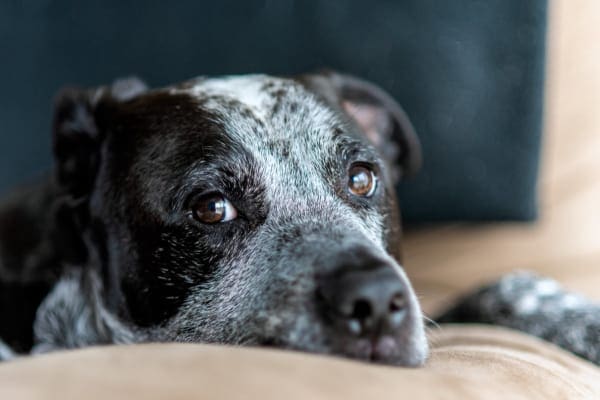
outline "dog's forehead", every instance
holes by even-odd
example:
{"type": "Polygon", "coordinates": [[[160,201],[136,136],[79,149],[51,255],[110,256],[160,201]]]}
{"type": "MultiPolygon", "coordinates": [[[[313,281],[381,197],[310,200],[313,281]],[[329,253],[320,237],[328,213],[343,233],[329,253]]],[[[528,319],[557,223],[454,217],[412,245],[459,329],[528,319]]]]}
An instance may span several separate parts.
{"type": "Polygon", "coordinates": [[[293,202],[296,209],[309,209],[308,204],[325,204],[330,201],[339,202],[334,192],[334,186],[344,171],[340,168],[348,150],[357,146],[367,147],[365,142],[351,132],[342,114],[296,81],[263,75],[252,75],[207,79],[198,79],[172,89],[173,94],[185,93],[193,97],[199,107],[215,116],[223,130],[222,134],[249,153],[263,182],[272,210],[280,206],[287,208],[293,202]]]}
{"type": "MultiPolygon", "coordinates": [[[[245,204],[256,204],[256,209],[263,209],[270,223],[277,225],[281,221],[298,221],[320,225],[328,221],[345,224],[348,228],[362,233],[374,243],[380,243],[382,236],[382,216],[376,208],[353,208],[344,197],[344,185],[349,161],[361,157],[359,161],[379,161],[376,151],[348,122],[340,110],[323,100],[296,81],[260,75],[250,75],[196,80],[154,92],[128,106],[125,116],[130,120],[139,144],[133,170],[136,178],[129,180],[141,186],[134,196],[130,196],[132,204],[142,203],[158,215],[182,208],[192,192],[222,191],[233,198],[244,199],[245,204]]],[[[270,235],[272,225],[265,225],[264,231],[270,235]]],[[[117,159],[131,160],[127,155],[117,159]]],[[[123,154],[129,148],[121,146],[123,154]]]]}
{"type": "Polygon", "coordinates": [[[192,97],[199,107],[213,115],[223,129],[222,134],[251,153],[257,162],[272,168],[277,164],[284,167],[290,163],[307,167],[322,164],[331,158],[343,139],[344,121],[338,113],[299,83],[293,80],[263,75],[245,75],[206,79],[199,78],[171,89],[170,93],[177,95],[184,93],[192,97]]]}
{"type": "MultiPolygon", "coordinates": [[[[243,134],[248,136],[258,132],[262,138],[269,137],[283,138],[292,135],[296,137],[311,127],[310,137],[320,136],[318,131],[334,128],[340,125],[339,116],[298,82],[291,79],[256,74],[252,75],[229,76],[207,79],[199,78],[189,81],[170,90],[172,94],[186,93],[196,99],[202,107],[220,116],[220,120],[234,130],[238,130],[242,127],[234,125],[254,125],[243,134]]],[[[330,132],[320,132],[327,136],[330,132]]]]}
{"type": "Polygon", "coordinates": [[[214,108],[224,108],[228,101],[233,100],[248,108],[258,117],[264,119],[268,117],[268,113],[280,99],[282,91],[288,91],[294,89],[299,90],[300,88],[290,80],[255,74],[257,75],[229,76],[207,79],[199,78],[186,82],[178,88],[171,90],[176,93],[182,90],[187,93],[204,102],[206,106],[214,108]]]}

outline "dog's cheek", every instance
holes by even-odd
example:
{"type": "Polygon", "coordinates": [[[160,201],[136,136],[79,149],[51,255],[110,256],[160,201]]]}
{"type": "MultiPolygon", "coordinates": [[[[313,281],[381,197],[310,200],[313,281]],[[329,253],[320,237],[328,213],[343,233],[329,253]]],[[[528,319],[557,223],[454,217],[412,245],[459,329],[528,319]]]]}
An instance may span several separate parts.
{"type": "Polygon", "coordinates": [[[382,207],[382,212],[384,224],[383,235],[383,239],[386,245],[387,252],[394,257],[397,262],[401,264],[403,262],[402,241],[402,231],[401,212],[394,187],[388,187],[386,191],[386,196],[385,203],[382,207]]]}
{"type": "Polygon", "coordinates": [[[256,332],[255,316],[259,310],[264,309],[263,296],[254,297],[260,290],[258,282],[261,277],[260,272],[254,272],[242,250],[248,238],[243,238],[240,232],[234,233],[227,238],[211,239],[192,229],[193,235],[186,240],[165,237],[164,248],[153,258],[152,263],[163,267],[159,275],[148,277],[154,285],[160,286],[157,298],[147,300],[158,303],[160,307],[164,307],[169,297],[173,297],[172,307],[161,317],[164,327],[155,331],[157,340],[242,344],[259,344],[256,332]],[[186,289],[173,294],[168,292],[182,287],[186,289]]]}
{"type": "Polygon", "coordinates": [[[145,327],[160,324],[175,315],[190,294],[192,288],[206,281],[212,275],[215,262],[221,255],[216,252],[214,247],[210,247],[197,230],[185,226],[179,227],[160,228],[160,231],[150,228],[142,229],[144,238],[133,239],[135,243],[139,243],[136,253],[139,254],[138,259],[128,271],[124,278],[123,288],[129,314],[136,324],[145,327]]]}
{"type": "Polygon", "coordinates": [[[323,352],[325,347],[323,340],[329,336],[323,330],[323,325],[315,304],[316,292],[315,271],[310,252],[301,251],[304,254],[294,254],[285,246],[281,249],[265,248],[252,259],[252,267],[244,277],[235,277],[238,289],[254,288],[246,294],[248,300],[243,302],[248,323],[240,327],[245,330],[250,326],[261,344],[271,345],[302,350],[323,352]]]}
{"type": "Polygon", "coordinates": [[[302,329],[306,329],[317,325],[308,322],[306,308],[310,296],[301,288],[307,284],[299,281],[298,276],[279,267],[277,261],[269,260],[270,254],[257,252],[253,255],[243,254],[235,260],[226,260],[219,266],[213,278],[205,284],[194,287],[190,296],[183,306],[180,314],[175,319],[177,326],[172,326],[173,331],[180,332],[177,340],[250,345],[276,345],[281,346],[283,342],[299,342],[302,329]]]}

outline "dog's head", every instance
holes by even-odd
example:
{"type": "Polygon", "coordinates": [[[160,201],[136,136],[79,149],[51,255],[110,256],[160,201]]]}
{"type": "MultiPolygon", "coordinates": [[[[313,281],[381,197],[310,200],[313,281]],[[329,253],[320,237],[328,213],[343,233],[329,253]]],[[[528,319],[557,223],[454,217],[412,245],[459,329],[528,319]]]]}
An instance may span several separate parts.
{"type": "Polygon", "coordinates": [[[411,287],[400,266],[400,229],[394,186],[398,179],[415,171],[420,163],[420,151],[413,129],[400,107],[378,87],[350,76],[327,72],[287,79],[258,75],[194,80],[158,90],[148,90],[139,80],[129,79],[93,91],[67,90],[59,97],[54,128],[58,180],[71,223],[82,246],[71,245],[71,261],[97,270],[102,278],[104,303],[106,308],[146,339],[276,346],[405,365],[419,365],[425,360],[427,349],[420,309],[411,287]]]}

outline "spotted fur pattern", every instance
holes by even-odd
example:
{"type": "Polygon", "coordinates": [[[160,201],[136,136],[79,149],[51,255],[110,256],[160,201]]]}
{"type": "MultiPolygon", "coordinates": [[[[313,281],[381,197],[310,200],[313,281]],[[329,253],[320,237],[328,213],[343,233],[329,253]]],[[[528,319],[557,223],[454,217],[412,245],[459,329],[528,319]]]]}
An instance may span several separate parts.
{"type": "MultiPolygon", "coordinates": [[[[137,80],[90,91],[66,91],[59,99],[55,124],[55,149],[58,191],[51,209],[61,211],[60,227],[71,229],[67,239],[55,244],[59,275],[37,311],[34,325],[35,353],[97,344],[169,341],[264,345],[365,359],[370,357],[353,336],[339,332],[325,320],[315,295],[319,276],[330,273],[340,257],[359,257],[368,253],[393,269],[406,289],[406,314],[383,362],[416,367],[425,361],[427,348],[420,307],[399,262],[399,224],[391,159],[383,158],[384,142],[372,143],[354,120],[341,109],[340,75],[335,81],[324,75],[294,79],[251,75],[238,77],[200,78],[165,88],[149,90],[137,80]],[[208,226],[194,220],[192,212],[196,199],[209,192],[223,193],[238,209],[239,217],[231,222],[208,226]],[[369,163],[377,171],[378,189],[371,199],[356,198],[347,191],[348,168],[354,162],[369,163]]],[[[381,92],[374,91],[367,103],[392,120],[377,125],[392,129],[407,122],[396,118],[398,107],[386,112],[389,97],[378,103],[381,92]]],[[[352,102],[363,92],[352,79],[352,102]]],[[[407,157],[416,150],[404,148],[393,155],[407,157]]],[[[391,141],[393,131],[381,135],[391,141]]]]}
{"type": "Polygon", "coordinates": [[[463,322],[493,324],[522,331],[544,339],[595,363],[600,365],[600,305],[562,288],[556,281],[525,272],[508,275],[464,298],[453,308],[439,318],[438,322],[463,322]]]}
{"type": "MultiPolygon", "coordinates": [[[[259,75],[198,79],[151,91],[138,79],[122,80],[107,88],[65,91],[58,101],[54,130],[56,177],[0,206],[0,292],[11,298],[0,298],[0,332],[7,342],[36,353],[99,344],[168,341],[263,345],[368,359],[360,340],[340,332],[325,321],[315,297],[319,276],[329,273],[340,257],[354,259],[368,253],[394,270],[406,289],[407,308],[403,326],[388,345],[386,363],[416,366],[424,362],[428,351],[419,304],[399,263],[399,221],[394,196],[396,179],[420,164],[409,121],[394,101],[373,85],[341,75],[322,74],[288,79],[259,75]],[[199,195],[213,191],[225,193],[241,214],[233,223],[206,226],[193,220],[190,210],[199,195]],[[355,162],[368,163],[378,171],[378,190],[370,200],[351,197],[346,188],[348,166],[355,162]]],[[[514,328],[542,337],[593,361],[600,362],[598,306],[561,289],[554,281],[527,274],[512,275],[471,295],[439,319],[443,322],[485,322],[514,328]]],[[[0,340],[0,360],[15,358],[15,353],[0,340]]]]}
{"type": "Polygon", "coordinates": [[[73,271],[62,278],[55,286],[39,307],[34,327],[35,344],[31,353],[43,353],[61,349],[70,349],[101,344],[129,344],[143,339],[143,334],[135,333],[118,320],[115,316],[105,308],[101,295],[101,285],[98,277],[93,271],[73,271]]]}

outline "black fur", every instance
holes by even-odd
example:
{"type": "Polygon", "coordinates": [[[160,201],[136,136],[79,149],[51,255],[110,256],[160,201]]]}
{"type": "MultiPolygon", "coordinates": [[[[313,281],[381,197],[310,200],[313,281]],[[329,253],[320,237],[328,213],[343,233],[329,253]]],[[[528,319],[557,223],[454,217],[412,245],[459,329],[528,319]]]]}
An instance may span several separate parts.
{"type": "Polygon", "coordinates": [[[407,318],[389,354],[379,361],[415,366],[423,362],[427,348],[418,304],[398,264],[400,228],[395,202],[395,161],[408,173],[418,167],[419,150],[409,123],[398,114],[399,107],[379,89],[357,79],[329,73],[300,77],[298,81],[257,76],[210,81],[200,80],[151,91],[135,78],[93,90],[67,89],[58,96],[54,125],[55,175],[39,186],[21,194],[0,210],[0,284],[2,288],[0,337],[20,352],[41,351],[99,343],[121,343],[152,340],[200,341],[243,344],[277,344],[283,347],[362,358],[370,357],[358,339],[334,331],[323,318],[314,297],[318,276],[330,267],[324,260],[343,253],[359,243],[370,251],[365,260],[376,258],[397,271],[407,290],[407,318]],[[238,218],[225,224],[207,225],[194,220],[192,210],[197,198],[212,192],[224,193],[238,211],[238,218]],[[371,199],[356,198],[347,192],[348,167],[356,162],[368,164],[376,171],[380,187],[371,199]],[[343,106],[348,102],[377,111],[368,139],[363,130],[365,122],[356,123],[343,106]],[[21,309],[12,310],[10,304],[17,298],[27,298],[21,309]],[[400,152],[382,152],[386,147],[373,133],[400,152]]]}

